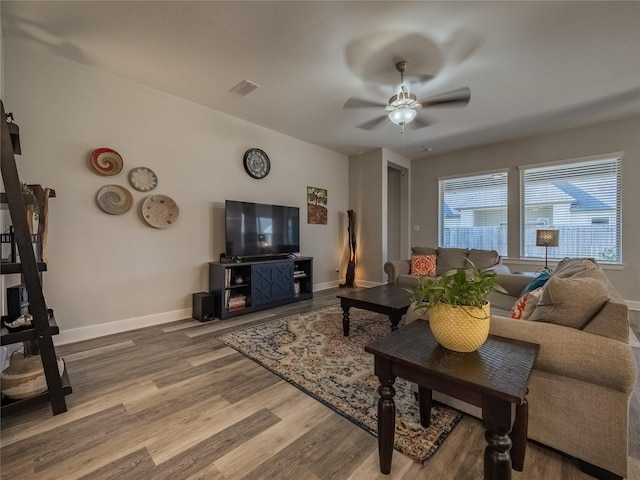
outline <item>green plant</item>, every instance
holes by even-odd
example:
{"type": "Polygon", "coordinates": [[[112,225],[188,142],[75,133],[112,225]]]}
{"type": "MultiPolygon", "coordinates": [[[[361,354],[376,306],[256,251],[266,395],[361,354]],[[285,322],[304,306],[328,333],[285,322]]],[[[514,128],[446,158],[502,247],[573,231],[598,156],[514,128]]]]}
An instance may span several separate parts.
{"type": "Polygon", "coordinates": [[[437,304],[446,304],[454,306],[462,306],[482,308],[488,301],[488,295],[495,290],[502,293],[507,293],[505,289],[498,283],[495,270],[479,270],[474,266],[467,270],[461,268],[444,273],[441,277],[433,279],[426,277],[421,277],[416,286],[407,290],[416,310],[425,312],[437,304]]]}

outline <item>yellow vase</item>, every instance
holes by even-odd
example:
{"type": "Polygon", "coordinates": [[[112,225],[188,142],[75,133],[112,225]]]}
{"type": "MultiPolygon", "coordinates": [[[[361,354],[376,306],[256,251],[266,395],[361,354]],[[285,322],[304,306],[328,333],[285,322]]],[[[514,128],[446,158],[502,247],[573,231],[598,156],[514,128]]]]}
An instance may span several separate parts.
{"type": "Polygon", "coordinates": [[[483,308],[462,306],[453,306],[446,304],[436,304],[429,311],[429,322],[432,333],[438,342],[447,349],[459,352],[473,352],[482,346],[488,338],[490,322],[490,304],[486,303],[483,308]]]}

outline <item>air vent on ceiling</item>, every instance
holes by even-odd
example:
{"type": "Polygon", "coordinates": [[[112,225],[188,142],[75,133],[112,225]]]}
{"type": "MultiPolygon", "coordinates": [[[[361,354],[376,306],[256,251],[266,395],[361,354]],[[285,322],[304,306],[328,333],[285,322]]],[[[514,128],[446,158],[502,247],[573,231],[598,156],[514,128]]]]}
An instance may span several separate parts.
{"type": "Polygon", "coordinates": [[[245,96],[247,95],[259,87],[259,85],[247,80],[243,80],[231,89],[231,92],[235,93],[241,96],[245,96]]]}

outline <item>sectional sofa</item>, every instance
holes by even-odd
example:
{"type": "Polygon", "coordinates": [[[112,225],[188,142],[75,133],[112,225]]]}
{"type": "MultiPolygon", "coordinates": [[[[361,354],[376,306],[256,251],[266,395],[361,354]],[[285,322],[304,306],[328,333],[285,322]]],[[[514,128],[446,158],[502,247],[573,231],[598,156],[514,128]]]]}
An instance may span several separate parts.
{"type": "MultiPolygon", "coordinates": [[[[491,294],[492,313],[490,334],[541,344],[540,351],[531,376],[528,398],[529,406],[528,438],[579,459],[582,469],[598,478],[622,478],[627,476],[629,405],[637,376],[635,359],[629,343],[629,318],[627,305],[608,280],[601,266],[594,259],[580,258],[561,260],[545,284],[532,292],[523,292],[535,277],[508,273],[498,273],[498,280],[509,294],[491,294]]],[[[479,417],[482,413],[475,407],[434,392],[434,399],[479,417]]],[[[395,283],[410,285],[416,280],[397,274],[395,283]]],[[[409,310],[406,321],[411,321],[421,314],[409,310]]],[[[397,264],[393,267],[385,266],[386,273],[403,268],[397,264]]]]}

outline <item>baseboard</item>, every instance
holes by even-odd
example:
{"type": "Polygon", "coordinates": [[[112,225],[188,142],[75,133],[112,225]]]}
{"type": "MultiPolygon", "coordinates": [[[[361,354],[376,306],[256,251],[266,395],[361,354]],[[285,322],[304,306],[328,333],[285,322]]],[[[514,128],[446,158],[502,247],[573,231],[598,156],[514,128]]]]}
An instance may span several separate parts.
{"type": "Polygon", "coordinates": [[[640,311],[640,301],[627,301],[625,302],[630,310],[639,311],[640,311]]]}
{"type": "Polygon", "coordinates": [[[192,313],[191,308],[190,308],[120,320],[101,324],[75,328],[60,331],[60,334],[53,337],[54,345],[62,345],[91,339],[108,335],[166,323],[191,317],[192,313]]]}
{"type": "Polygon", "coordinates": [[[337,281],[326,282],[315,284],[313,286],[313,291],[319,291],[338,287],[340,282],[336,280],[337,281]]]}

